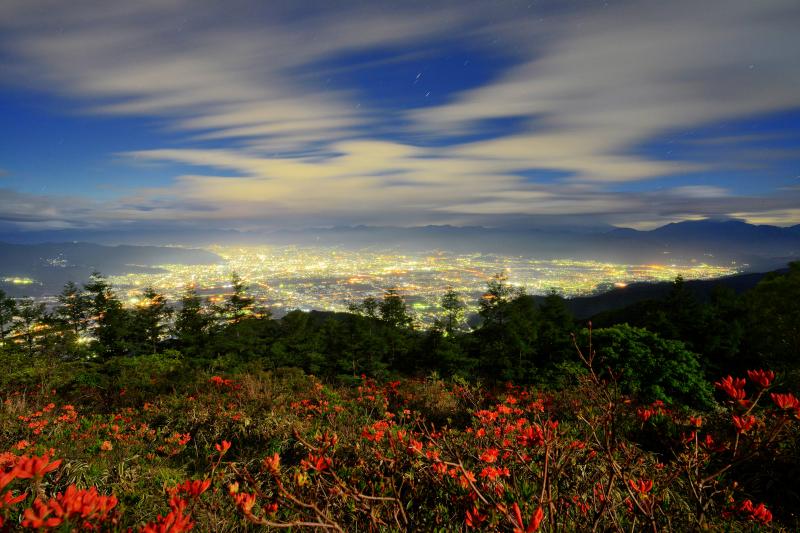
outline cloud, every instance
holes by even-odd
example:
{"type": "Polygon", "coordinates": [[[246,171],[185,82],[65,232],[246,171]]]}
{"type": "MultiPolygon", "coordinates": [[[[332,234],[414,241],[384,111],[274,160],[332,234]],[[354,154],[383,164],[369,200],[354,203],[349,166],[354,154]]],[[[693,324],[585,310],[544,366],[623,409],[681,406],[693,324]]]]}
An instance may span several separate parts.
{"type": "MultiPolygon", "coordinates": [[[[445,134],[453,128],[467,128],[489,118],[528,117],[536,130],[500,139],[481,141],[459,148],[465,154],[527,161],[530,165],[574,172],[578,179],[603,181],[634,180],[693,170],[692,165],[679,165],[635,154],[639,145],[666,133],[689,130],[721,120],[729,120],[800,107],[800,56],[786,52],[800,45],[796,28],[800,18],[800,5],[792,1],[768,1],[727,0],[706,2],[622,3],[563,14],[547,21],[556,28],[541,39],[532,39],[527,58],[495,82],[461,94],[451,102],[434,109],[414,110],[410,116],[423,128],[445,134]]],[[[511,30],[522,36],[529,29],[528,21],[523,20],[511,30]]]]}
{"type": "MultiPolygon", "coordinates": [[[[736,214],[756,220],[790,220],[796,195],[765,190],[761,195],[737,195],[733,188],[695,184],[630,192],[625,185],[677,175],[690,176],[724,167],[725,161],[659,158],[641,147],[666,135],[727,121],[800,107],[800,36],[800,7],[795,0],[724,0],[599,4],[546,3],[529,10],[474,2],[248,2],[237,0],[216,5],[183,0],[125,2],[7,0],[0,5],[0,64],[8,74],[3,81],[74,98],[79,112],[108,116],[148,116],[180,142],[122,153],[128,160],[194,166],[197,171],[177,173],[169,186],[141,189],[103,204],[81,201],[69,210],[50,197],[25,196],[19,204],[0,202],[0,215],[27,224],[86,224],[200,220],[231,224],[421,223],[495,221],[520,216],[589,216],[615,223],[648,223],[653,220],[736,214]],[[380,58],[362,64],[404,62],[444,38],[499,49],[509,68],[477,88],[451,94],[440,105],[389,111],[363,103],[357,87],[330,87],[322,80],[332,71],[359,67],[336,62],[353,54],[381,51],[380,58]],[[481,135],[487,120],[518,119],[514,133],[481,135]]],[[[763,168],[764,159],[741,152],[737,167],[763,168]]],[[[744,147],[757,136],[731,136],[744,147]]]]}

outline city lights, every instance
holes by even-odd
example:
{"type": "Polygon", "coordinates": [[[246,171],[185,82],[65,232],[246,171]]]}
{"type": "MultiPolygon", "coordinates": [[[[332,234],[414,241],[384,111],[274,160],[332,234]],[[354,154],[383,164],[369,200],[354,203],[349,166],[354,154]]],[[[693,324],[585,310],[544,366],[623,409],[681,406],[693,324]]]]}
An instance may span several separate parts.
{"type": "Polygon", "coordinates": [[[470,309],[474,309],[490,278],[499,273],[507,275],[510,284],[531,294],[538,295],[554,291],[566,297],[586,296],[614,288],[625,288],[629,283],[669,281],[680,275],[687,279],[711,279],[739,272],[735,266],[716,266],[699,263],[630,265],[571,259],[541,260],[529,257],[478,253],[460,254],[439,251],[424,253],[400,253],[392,251],[361,250],[353,251],[330,247],[213,246],[211,250],[224,258],[225,263],[217,265],[160,265],[159,272],[133,273],[109,278],[123,298],[132,304],[138,303],[143,287],[151,286],[164,293],[168,300],[177,301],[187,286],[192,285],[203,295],[217,302],[230,291],[230,275],[236,271],[248,284],[259,305],[271,309],[276,317],[294,309],[312,309],[330,311],[346,311],[349,303],[358,302],[369,296],[380,297],[387,288],[396,288],[414,310],[420,323],[431,322],[439,310],[438,302],[448,286],[461,293],[470,309]]]}

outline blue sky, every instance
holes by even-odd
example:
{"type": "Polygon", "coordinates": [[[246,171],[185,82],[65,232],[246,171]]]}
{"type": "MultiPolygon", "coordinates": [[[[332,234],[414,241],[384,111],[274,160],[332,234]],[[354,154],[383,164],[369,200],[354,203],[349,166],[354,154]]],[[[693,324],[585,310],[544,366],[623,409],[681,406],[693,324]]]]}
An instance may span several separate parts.
{"type": "Polygon", "coordinates": [[[291,2],[148,0],[136,2],[5,0],[0,11],[0,229],[24,231],[65,228],[203,227],[248,229],[359,224],[382,225],[548,223],[624,225],[645,228],[683,219],[732,218],[783,225],[800,223],[800,6],[795,0],[676,2],[523,2],[511,1],[367,2],[295,0],[291,2]]]}

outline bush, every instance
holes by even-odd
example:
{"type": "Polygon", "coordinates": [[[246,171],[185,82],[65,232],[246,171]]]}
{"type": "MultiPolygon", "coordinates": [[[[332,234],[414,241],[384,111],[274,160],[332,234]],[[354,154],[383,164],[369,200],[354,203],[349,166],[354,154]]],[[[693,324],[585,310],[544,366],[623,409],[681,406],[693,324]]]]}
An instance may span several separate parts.
{"type": "MultiPolygon", "coordinates": [[[[705,380],[697,355],[687,349],[682,342],[664,339],[645,329],[622,324],[612,327],[596,330],[591,333],[591,339],[596,351],[597,367],[603,369],[603,376],[611,378],[619,385],[624,393],[635,395],[648,402],[660,400],[671,404],[675,403],[708,409],[712,404],[711,386],[705,380]]],[[[581,340],[583,345],[589,345],[589,332],[584,330],[581,340]]]]}

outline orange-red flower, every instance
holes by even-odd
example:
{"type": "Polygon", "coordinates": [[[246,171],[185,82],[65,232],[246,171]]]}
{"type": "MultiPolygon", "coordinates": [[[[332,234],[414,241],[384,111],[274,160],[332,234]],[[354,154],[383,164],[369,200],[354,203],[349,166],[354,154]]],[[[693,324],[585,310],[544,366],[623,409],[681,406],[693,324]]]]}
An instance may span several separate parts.
{"type": "Polygon", "coordinates": [[[639,419],[643,422],[647,422],[656,412],[652,409],[643,407],[639,407],[637,410],[637,415],[639,419]]]}
{"type": "Polygon", "coordinates": [[[270,473],[274,475],[278,475],[280,471],[280,456],[277,452],[270,456],[264,458],[262,464],[265,471],[270,473]]]}
{"type": "Polygon", "coordinates": [[[537,446],[543,444],[544,440],[544,435],[542,429],[537,425],[535,426],[527,426],[521,430],[517,437],[517,441],[520,445],[528,447],[537,446]]]}
{"type": "Polygon", "coordinates": [[[482,514],[477,508],[471,510],[467,510],[466,514],[465,523],[467,527],[474,528],[478,528],[486,520],[488,516],[486,514],[482,514]]]}
{"type": "Polygon", "coordinates": [[[531,521],[526,526],[522,517],[521,511],[516,501],[512,506],[513,520],[515,528],[514,529],[514,533],[532,533],[538,530],[544,517],[544,511],[542,507],[538,507],[531,517],[531,521]]]}
{"type": "Polygon", "coordinates": [[[754,416],[739,416],[733,415],[733,423],[736,428],[738,433],[743,434],[750,430],[756,424],[757,420],[754,416]]]}
{"type": "Polygon", "coordinates": [[[231,447],[231,443],[227,440],[223,440],[219,443],[215,444],[215,449],[221,454],[219,455],[224,455],[230,448],[231,447]]]}
{"type": "Polygon", "coordinates": [[[238,493],[233,496],[236,505],[243,513],[247,515],[252,514],[252,509],[256,502],[256,494],[238,493]]]}
{"type": "Polygon", "coordinates": [[[743,501],[738,507],[735,507],[731,510],[749,519],[764,524],[768,524],[772,519],[772,513],[761,503],[756,506],[753,505],[752,501],[748,499],[743,501]]]}
{"type": "Polygon", "coordinates": [[[800,408],[800,402],[793,394],[789,393],[784,394],[772,393],[771,397],[775,404],[781,409],[787,410],[796,409],[800,408]]]}
{"type": "Polygon", "coordinates": [[[27,498],[27,493],[22,493],[17,496],[13,496],[12,491],[6,491],[0,499],[0,509],[14,505],[23,501],[27,498]]]}
{"type": "Polygon", "coordinates": [[[171,511],[165,516],[158,515],[156,522],[146,524],[140,528],[139,533],[182,533],[190,531],[194,525],[189,514],[184,514],[186,502],[179,499],[173,498],[170,502],[171,511]]]}
{"type": "Polygon", "coordinates": [[[498,457],[499,451],[497,448],[487,448],[480,456],[480,460],[487,463],[492,463],[496,462],[498,457]]]}
{"type": "Polygon", "coordinates": [[[698,428],[702,427],[703,421],[702,417],[698,416],[697,417],[693,416],[689,416],[689,424],[694,427],[698,428]]]}
{"type": "Polygon", "coordinates": [[[34,501],[32,508],[25,509],[23,513],[22,525],[28,528],[37,529],[58,527],[64,520],[59,517],[51,516],[52,510],[38,499],[34,501]]]}
{"type": "Polygon", "coordinates": [[[211,486],[211,479],[206,479],[204,480],[187,480],[173,488],[171,491],[172,493],[183,494],[193,498],[197,498],[202,494],[211,486]]]}
{"type": "Polygon", "coordinates": [[[641,494],[645,494],[651,491],[653,487],[653,480],[644,480],[640,479],[637,481],[633,480],[629,480],[629,484],[633,490],[641,494]]]}
{"type": "Polygon", "coordinates": [[[95,487],[88,489],[79,489],[74,485],[70,485],[63,493],[59,493],[49,500],[43,501],[37,498],[34,502],[32,507],[27,509],[23,513],[23,525],[32,528],[57,527],[66,521],[79,520],[82,527],[95,526],[110,518],[112,510],[116,507],[118,501],[115,495],[106,496],[99,494],[95,487]]]}
{"type": "Polygon", "coordinates": [[[301,461],[302,467],[308,469],[310,468],[317,471],[321,472],[329,469],[332,465],[332,459],[324,456],[318,456],[313,454],[309,454],[307,459],[301,461]]]}
{"type": "Polygon", "coordinates": [[[58,468],[62,462],[61,459],[51,462],[49,455],[44,455],[40,457],[34,456],[21,456],[16,464],[14,472],[16,477],[22,479],[37,479],[42,477],[46,474],[58,468]]]}
{"type": "Polygon", "coordinates": [[[734,378],[730,375],[713,384],[715,387],[725,392],[732,399],[739,401],[743,400],[746,395],[744,389],[746,382],[744,378],[734,378]]]}
{"type": "Polygon", "coordinates": [[[774,372],[769,370],[748,370],[747,373],[748,376],[751,381],[763,388],[767,388],[771,384],[775,377],[774,372]]]}

